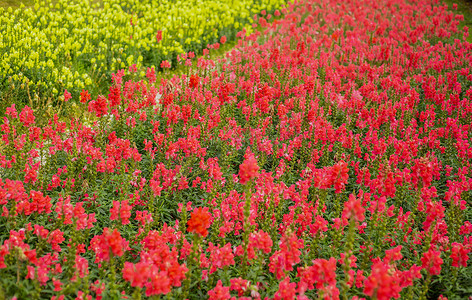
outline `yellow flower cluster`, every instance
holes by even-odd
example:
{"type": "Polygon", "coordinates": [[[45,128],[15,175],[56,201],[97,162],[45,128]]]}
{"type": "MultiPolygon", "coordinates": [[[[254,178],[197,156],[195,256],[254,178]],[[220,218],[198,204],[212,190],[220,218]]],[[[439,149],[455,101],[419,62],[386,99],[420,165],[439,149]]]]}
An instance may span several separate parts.
{"type": "MultiPolygon", "coordinates": [[[[5,9],[0,7],[0,83],[26,84],[35,91],[56,95],[64,90],[75,91],[99,85],[103,75],[108,76],[114,71],[135,64],[139,68],[143,66],[158,66],[162,60],[175,61],[178,54],[190,51],[200,51],[209,43],[215,43],[223,34],[232,39],[244,26],[250,32],[253,14],[266,10],[270,12],[281,7],[287,0],[104,0],[100,1],[92,0],[36,0],[33,8],[5,9]]],[[[5,84],[0,89],[6,89],[5,84]]]]}

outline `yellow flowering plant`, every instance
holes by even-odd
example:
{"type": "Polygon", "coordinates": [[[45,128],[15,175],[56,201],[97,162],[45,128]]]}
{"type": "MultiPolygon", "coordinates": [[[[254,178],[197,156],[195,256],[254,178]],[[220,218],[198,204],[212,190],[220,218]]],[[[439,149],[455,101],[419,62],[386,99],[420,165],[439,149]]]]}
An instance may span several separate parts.
{"type": "Polygon", "coordinates": [[[168,61],[175,67],[178,54],[191,51],[199,53],[209,44],[216,43],[223,35],[232,40],[244,26],[252,22],[252,15],[263,10],[271,11],[279,8],[287,1],[281,0],[146,0],[142,1],[122,0],[106,0],[100,1],[80,0],[36,0],[33,7],[23,7],[16,9],[0,7],[0,98],[13,93],[15,101],[23,102],[27,98],[26,91],[12,88],[28,81],[29,92],[38,96],[56,98],[66,89],[77,95],[84,87],[92,92],[101,92],[104,82],[108,82],[113,72],[134,64],[141,69],[145,66],[160,66],[162,61],[168,61]]]}

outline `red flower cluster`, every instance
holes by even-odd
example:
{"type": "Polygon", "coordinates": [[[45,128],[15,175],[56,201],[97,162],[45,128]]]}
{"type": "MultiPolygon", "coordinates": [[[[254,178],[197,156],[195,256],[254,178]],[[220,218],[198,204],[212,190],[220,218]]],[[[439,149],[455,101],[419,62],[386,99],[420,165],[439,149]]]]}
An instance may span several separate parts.
{"type": "Polygon", "coordinates": [[[171,251],[167,245],[163,244],[160,244],[154,248],[140,253],[141,261],[135,264],[126,261],[123,270],[123,278],[130,283],[132,287],[137,287],[141,288],[146,287],[146,296],[165,294],[169,293],[173,286],[177,287],[181,286],[181,282],[185,277],[185,275],[188,270],[185,265],[179,264],[176,250],[175,249],[171,251]]]}
{"type": "Polygon", "coordinates": [[[191,75],[190,76],[189,83],[189,87],[193,89],[199,88],[198,87],[199,84],[200,78],[197,74],[193,74],[191,75]]]}
{"type": "Polygon", "coordinates": [[[208,234],[208,228],[210,227],[211,223],[211,215],[208,211],[207,207],[203,208],[199,207],[194,210],[191,214],[191,216],[189,220],[188,219],[187,228],[188,232],[191,232],[199,234],[201,236],[206,237],[208,234]]]}
{"type": "Polygon", "coordinates": [[[129,219],[131,215],[132,206],[128,204],[128,200],[126,200],[122,202],[117,201],[113,201],[113,208],[110,209],[110,220],[116,220],[120,218],[122,226],[130,223],[129,219]]]}
{"type": "Polygon", "coordinates": [[[258,167],[257,161],[253,153],[248,149],[246,152],[245,158],[244,162],[240,165],[239,172],[240,183],[245,184],[253,178],[257,176],[259,169],[259,165],[258,167]]]}
{"type": "Polygon", "coordinates": [[[365,211],[359,198],[358,200],[354,194],[350,194],[349,196],[349,200],[344,204],[344,209],[342,215],[342,220],[343,218],[345,224],[347,224],[348,220],[353,219],[357,222],[361,222],[365,219],[364,215],[365,211]]]}
{"type": "Polygon", "coordinates": [[[95,262],[97,263],[110,260],[111,255],[116,256],[122,256],[125,251],[129,250],[128,243],[125,239],[121,237],[120,233],[115,229],[112,231],[106,227],[101,235],[97,235],[91,240],[89,249],[95,252],[96,258],[95,262]]]}

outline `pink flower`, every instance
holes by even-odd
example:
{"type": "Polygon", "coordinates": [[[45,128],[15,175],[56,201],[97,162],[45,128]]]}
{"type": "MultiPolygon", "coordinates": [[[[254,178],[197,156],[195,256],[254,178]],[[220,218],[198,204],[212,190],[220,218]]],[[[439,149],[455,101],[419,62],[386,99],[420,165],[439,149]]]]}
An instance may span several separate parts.
{"type": "Polygon", "coordinates": [[[63,242],[65,239],[63,236],[63,232],[58,229],[56,229],[50,233],[48,239],[48,243],[50,243],[53,250],[56,251],[60,252],[61,250],[59,244],[63,242]]]}
{"type": "Polygon", "coordinates": [[[67,90],[67,88],[64,92],[64,101],[66,102],[72,98],[71,95],[67,90]]]}
{"type": "Polygon", "coordinates": [[[165,60],[161,62],[160,67],[164,69],[165,68],[171,68],[171,63],[167,60],[165,60]]]}
{"type": "Polygon", "coordinates": [[[226,266],[234,265],[235,264],[234,257],[230,243],[228,243],[224,246],[218,249],[219,245],[215,247],[210,241],[210,245],[207,251],[211,252],[210,253],[210,261],[211,265],[210,274],[214,273],[218,268],[221,269],[225,267],[226,266]]]}
{"type": "Polygon", "coordinates": [[[452,266],[457,267],[467,267],[467,263],[469,259],[468,253],[469,253],[471,248],[469,247],[464,247],[464,245],[459,243],[453,243],[452,246],[451,252],[452,266]]]}

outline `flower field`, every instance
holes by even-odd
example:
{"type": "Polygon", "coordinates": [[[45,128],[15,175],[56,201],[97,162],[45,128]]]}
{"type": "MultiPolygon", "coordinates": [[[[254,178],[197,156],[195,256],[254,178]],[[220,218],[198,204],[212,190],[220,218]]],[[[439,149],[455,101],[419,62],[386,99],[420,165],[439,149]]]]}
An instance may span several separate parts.
{"type": "MultiPolygon", "coordinates": [[[[461,18],[439,2],[392,0],[368,1],[302,0],[256,16],[253,33],[239,27],[237,46],[222,57],[211,59],[210,54],[227,36],[212,41],[198,58],[192,53],[179,54],[174,62],[185,68],[184,74],[156,82],[156,69],[132,60],[110,65],[111,78],[105,95],[73,85],[80,93],[70,93],[62,86],[64,111],[75,105],[80,112],[66,120],[57,116],[44,121],[28,106],[7,108],[0,130],[0,299],[399,299],[469,299],[472,295],[472,192],[472,44],[467,41],[469,28],[458,28],[461,18]]],[[[145,36],[136,35],[135,48],[145,52],[145,36]]],[[[144,16],[136,23],[147,32],[144,16]]],[[[163,53],[158,46],[148,53],[163,53]]]]}

